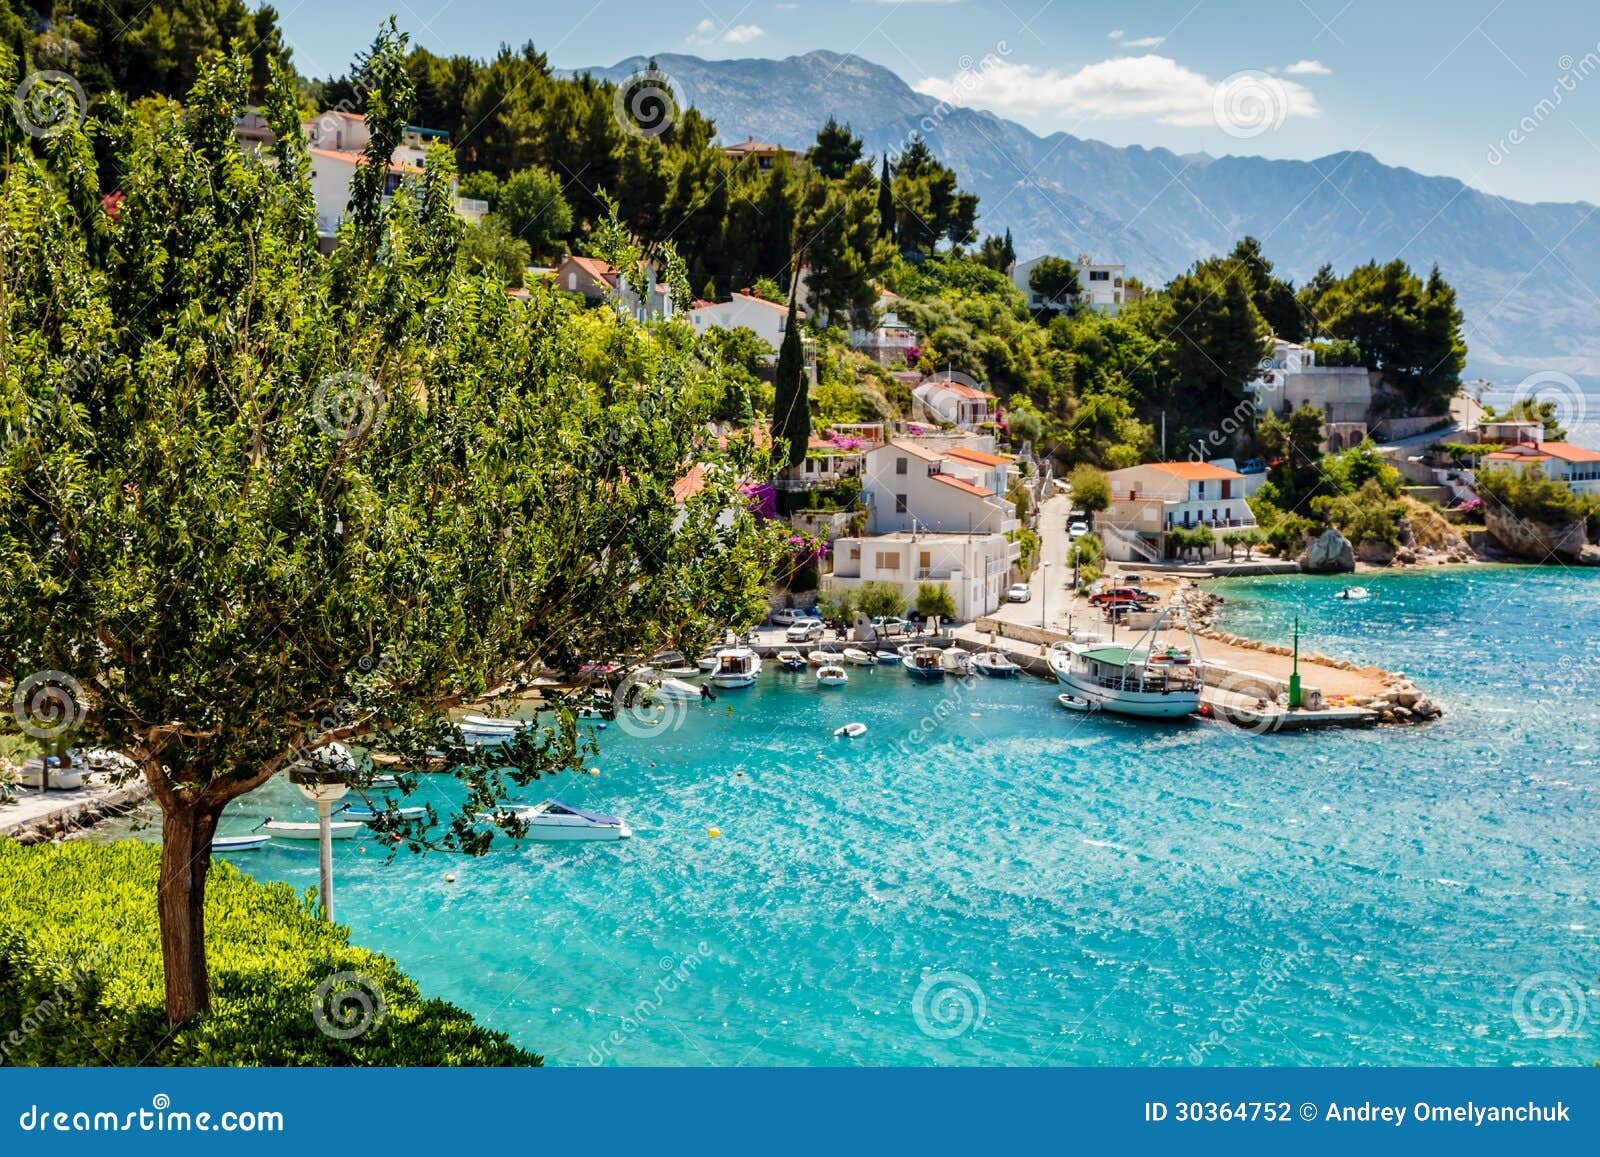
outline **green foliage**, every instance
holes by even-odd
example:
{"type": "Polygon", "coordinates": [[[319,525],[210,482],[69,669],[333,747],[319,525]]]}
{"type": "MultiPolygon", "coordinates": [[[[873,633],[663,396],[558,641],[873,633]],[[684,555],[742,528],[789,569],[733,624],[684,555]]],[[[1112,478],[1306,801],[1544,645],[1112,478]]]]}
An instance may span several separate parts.
{"type": "Polygon", "coordinates": [[[31,847],[0,839],[0,975],[0,1024],[15,1035],[0,1038],[5,1064],[74,1066],[537,1065],[541,1061],[444,1001],[428,998],[385,956],[351,945],[348,929],[316,919],[286,883],[261,884],[224,863],[213,870],[205,904],[215,999],[210,1012],[173,1031],[163,1014],[163,982],[155,900],[160,857],[157,846],[133,841],[110,844],[79,842],[31,847]],[[383,1018],[366,1031],[345,1041],[320,1031],[312,1015],[318,986],[337,973],[359,973],[383,998],[383,1018]]]}
{"type": "Polygon", "coordinates": [[[1076,266],[1068,259],[1047,255],[1039,259],[1029,274],[1029,287],[1048,305],[1061,309],[1071,308],[1082,291],[1076,266]]]}
{"type": "Polygon", "coordinates": [[[1257,375],[1271,331],[1253,301],[1251,280],[1238,262],[1199,262],[1190,272],[1179,276],[1149,306],[1146,322],[1167,339],[1163,344],[1170,424],[1179,425],[1179,444],[1206,437],[1211,431],[1254,411],[1243,386],[1257,375]]]}
{"type": "Polygon", "coordinates": [[[511,233],[526,244],[535,256],[553,257],[573,229],[573,212],[565,197],[561,180],[546,170],[533,166],[514,173],[501,184],[492,203],[493,211],[504,219],[511,233]]]}
{"type": "Polygon", "coordinates": [[[489,213],[478,223],[468,225],[463,232],[459,250],[459,259],[468,275],[491,277],[499,284],[513,288],[522,288],[524,280],[524,271],[531,259],[529,244],[513,234],[499,214],[489,213]]]}
{"type": "Polygon", "coordinates": [[[1274,335],[1287,341],[1299,342],[1305,337],[1307,328],[1301,304],[1297,301],[1293,285],[1273,276],[1273,264],[1263,255],[1259,241],[1247,235],[1237,243],[1232,253],[1220,264],[1236,268],[1248,282],[1252,301],[1274,335]]]}
{"type": "Polygon", "coordinates": [[[1314,498],[1311,503],[1312,511],[1327,524],[1336,528],[1353,543],[1376,542],[1398,547],[1400,540],[1400,523],[1408,511],[1405,503],[1400,501],[1376,478],[1370,478],[1354,491],[1334,496],[1324,495],[1314,498]]]}
{"type": "Polygon", "coordinates": [[[1299,550],[1307,535],[1318,528],[1318,524],[1304,515],[1285,511],[1274,503],[1266,486],[1248,501],[1259,528],[1265,535],[1266,544],[1281,558],[1293,557],[1299,550]]]}
{"type": "Polygon", "coordinates": [[[893,584],[874,580],[860,583],[856,589],[856,603],[861,613],[873,618],[899,616],[906,608],[906,600],[899,587],[893,584]]]}
{"type": "Polygon", "coordinates": [[[1166,543],[1169,553],[1181,559],[1192,552],[1198,556],[1215,546],[1215,533],[1209,526],[1200,525],[1192,527],[1175,526],[1165,532],[1166,543]]]}
{"type": "Polygon", "coordinates": [[[915,600],[916,610],[925,617],[937,616],[944,621],[954,619],[956,615],[956,605],[946,583],[939,582],[920,583],[915,600]]]}
{"type": "Polygon", "coordinates": [[[1039,552],[1040,540],[1038,534],[1023,526],[1016,531],[1008,532],[1008,538],[1019,543],[1020,549],[1017,567],[1024,574],[1031,574],[1039,552]]]}
{"type": "Polygon", "coordinates": [[[771,277],[762,276],[757,278],[750,290],[753,295],[764,300],[779,304],[786,304],[788,296],[781,285],[771,277]]]}
{"type": "Polygon", "coordinates": [[[1223,544],[1229,548],[1229,562],[1233,561],[1237,550],[1243,548],[1246,560],[1250,559],[1252,550],[1268,541],[1266,533],[1258,527],[1251,528],[1227,531],[1222,537],[1223,544]]]}
{"type": "Polygon", "coordinates": [[[1098,536],[1091,533],[1074,540],[1069,549],[1067,563],[1078,565],[1080,569],[1085,566],[1096,564],[1105,556],[1102,542],[1098,536]]]}
{"type": "Polygon", "coordinates": [[[784,336],[779,352],[775,380],[773,437],[778,446],[781,460],[790,467],[804,461],[810,438],[810,421],[807,379],[803,363],[800,329],[794,301],[791,297],[784,336]]]}
{"type": "Polygon", "coordinates": [[[831,115],[817,135],[816,142],[807,152],[807,158],[816,172],[826,180],[838,180],[844,178],[861,162],[863,154],[863,142],[851,132],[848,124],[841,124],[831,115]]]}
{"type": "Polygon", "coordinates": [[[1069,476],[1073,509],[1094,513],[1104,511],[1110,505],[1111,495],[1109,480],[1105,473],[1089,465],[1080,465],[1072,470],[1069,476]]]}
{"type": "Polygon", "coordinates": [[[1365,362],[1361,349],[1356,343],[1347,339],[1331,339],[1331,340],[1312,342],[1310,347],[1315,355],[1317,365],[1328,367],[1341,367],[1364,366],[1365,362]]]}
{"type": "Polygon", "coordinates": [[[1563,483],[1548,478],[1539,467],[1528,467],[1521,473],[1499,468],[1480,470],[1476,475],[1477,490],[1486,503],[1492,503],[1525,520],[1555,526],[1593,518],[1600,506],[1595,499],[1579,496],[1563,483]]]}
{"type": "Polygon", "coordinates": [[[849,623],[853,620],[859,608],[858,592],[855,588],[841,585],[833,585],[824,588],[819,595],[816,605],[819,613],[825,618],[849,623]]]}
{"type": "Polygon", "coordinates": [[[1512,421],[1536,421],[1542,424],[1544,441],[1564,441],[1567,437],[1567,431],[1562,425],[1558,404],[1552,400],[1541,401],[1536,397],[1526,397],[1515,402],[1502,414],[1498,414],[1493,406],[1485,406],[1485,416],[1487,420],[1512,421]]]}
{"type": "Polygon", "coordinates": [[[1019,446],[1024,443],[1037,444],[1042,436],[1044,425],[1042,416],[1029,400],[1024,396],[1017,399],[1005,412],[1004,418],[1006,430],[1013,444],[1019,446]]]}
{"type": "Polygon", "coordinates": [[[895,163],[892,190],[897,215],[895,232],[902,250],[912,250],[931,255],[942,240],[959,247],[976,239],[977,196],[959,192],[955,171],[937,161],[921,138],[914,135],[895,163]]]}

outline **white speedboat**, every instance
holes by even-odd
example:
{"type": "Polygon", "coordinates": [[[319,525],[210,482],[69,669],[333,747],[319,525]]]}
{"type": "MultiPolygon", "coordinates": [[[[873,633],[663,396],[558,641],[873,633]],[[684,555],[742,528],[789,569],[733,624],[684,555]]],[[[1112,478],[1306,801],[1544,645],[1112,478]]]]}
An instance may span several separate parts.
{"type": "Polygon", "coordinates": [[[973,661],[970,653],[959,647],[952,646],[945,649],[941,656],[941,664],[948,673],[959,675],[969,675],[973,673],[973,661]]]}
{"type": "Polygon", "coordinates": [[[805,656],[798,651],[790,650],[783,650],[778,653],[776,657],[779,664],[784,670],[796,671],[805,669],[808,664],[805,656]]]}
{"type": "MultiPolygon", "coordinates": [[[[320,839],[320,827],[318,822],[278,821],[269,818],[261,827],[272,836],[285,839],[316,841],[320,839]]],[[[364,827],[364,823],[352,821],[331,821],[329,826],[332,840],[346,840],[354,838],[364,827]]]]}
{"type": "Polygon", "coordinates": [[[918,647],[902,658],[902,665],[908,674],[915,678],[926,680],[935,680],[942,679],[946,673],[943,664],[940,649],[931,647],[918,647]]]}
{"type": "Polygon", "coordinates": [[[866,733],[867,728],[865,724],[860,722],[853,722],[842,725],[834,731],[834,737],[855,738],[866,733]]]}
{"type": "Polygon", "coordinates": [[[1058,681],[1071,696],[1088,701],[1103,711],[1145,718],[1180,718],[1198,711],[1205,678],[1196,637],[1180,604],[1163,610],[1154,623],[1130,646],[1060,643],[1051,646],[1048,659],[1058,681]],[[1160,632],[1180,628],[1188,633],[1189,651],[1160,643],[1160,632]]]}
{"type": "MultiPolygon", "coordinates": [[[[376,809],[360,806],[346,806],[342,813],[352,819],[366,823],[390,814],[387,809],[376,809]]],[[[408,821],[424,819],[427,814],[427,808],[423,806],[410,806],[393,809],[396,818],[408,821]]]]}
{"type": "Polygon", "coordinates": [[[659,700],[685,702],[696,702],[703,698],[702,688],[671,676],[663,678],[650,689],[649,695],[652,700],[659,700]]]}
{"type": "Polygon", "coordinates": [[[871,653],[859,648],[848,647],[843,650],[843,657],[848,663],[859,666],[871,666],[876,663],[876,659],[871,653]]]}
{"type": "Polygon", "coordinates": [[[510,718],[497,718],[471,714],[466,714],[457,723],[463,730],[486,731],[501,731],[513,733],[529,725],[529,721],[510,718]]]}
{"type": "Polygon", "coordinates": [[[231,836],[215,836],[212,841],[212,852],[217,853],[232,853],[259,850],[270,842],[271,836],[263,833],[231,836]]]}
{"type": "Polygon", "coordinates": [[[973,667],[981,675],[998,678],[1013,678],[1019,675],[1022,668],[999,651],[985,651],[975,655],[973,659],[973,667]]]}
{"type": "Polygon", "coordinates": [[[818,667],[816,673],[816,681],[819,686],[829,687],[834,686],[844,686],[848,681],[848,674],[842,665],[826,663],[818,667]]]}
{"type": "Polygon", "coordinates": [[[1366,600],[1372,597],[1371,593],[1367,588],[1360,586],[1354,586],[1341,589],[1333,595],[1337,599],[1356,601],[1366,600]]]}
{"type": "Polygon", "coordinates": [[[717,653],[717,665],[711,676],[712,681],[719,687],[730,688],[752,686],[761,670],[762,662],[760,657],[752,648],[740,646],[723,649],[717,653]]]}
{"type": "MultiPolygon", "coordinates": [[[[631,837],[632,831],[621,818],[588,811],[552,800],[534,804],[511,804],[499,810],[516,818],[526,825],[526,839],[542,841],[569,841],[614,840],[631,837]]],[[[486,813],[478,818],[486,820],[492,817],[486,813]]]]}
{"type": "Polygon", "coordinates": [[[717,653],[713,652],[709,652],[699,657],[696,661],[696,668],[703,674],[708,674],[716,670],[718,663],[717,653]]]}

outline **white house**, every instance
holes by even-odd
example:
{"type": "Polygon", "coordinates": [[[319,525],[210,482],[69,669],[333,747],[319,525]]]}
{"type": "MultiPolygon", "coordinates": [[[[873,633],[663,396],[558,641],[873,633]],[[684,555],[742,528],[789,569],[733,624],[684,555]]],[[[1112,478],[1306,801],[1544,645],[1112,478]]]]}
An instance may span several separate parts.
{"type": "Polygon", "coordinates": [[[950,423],[965,431],[973,431],[993,422],[996,416],[996,396],[969,384],[944,375],[931,375],[913,389],[913,418],[939,423],[950,423]]]}
{"type": "Polygon", "coordinates": [[[595,301],[614,299],[625,313],[641,321],[670,319],[676,314],[669,287],[659,281],[655,267],[644,260],[639,263],[646,273],[647,291],[642,300],[614,267],[596,258],[568,255],[554,270],[552,274],[556,288],[562,291],[576,293],[595,301]]]}
{"type": "Polygon", "coordinates": [[[751,330],[776,353],[782,343],[787,321],[787,305],[772,302],[747,292],[735,292],[727,302],[697,302],[687,315],[697,334],[703,334],[713,327],[730,330],[742,327],[751,330]]]}
{"type": "Polygon", "coordinates": [[[1001,604],[1010,581],[1011,568],[1020,555],[1020,546],[1001,533],[962,534],[899,531],[870,537],[841,537],[834,544],[833,571],[826,581],[829,588],[858,586],[868,581],[895,584],[905,596],[907,607],[913,605],[920,583],[944,583],[954,600],[957,618],[968,621],[993,612],[1001,604]]]}
{"type": "Polygon", "coordinates": [[[1600,496],[1600,453],[1563,442],[1541,441],[1509,445],[1480,459],[1482,469],[1504,469],[1520,475],[1537,467],[1549,480],[1561,482],[1578,494],[1600,496]]]}
{"type": "Polygon", "coordinates": [[[1277,339],[1272,354],[1262,365],[1260,375],[1246,386],[1259,413],[1273,412],[1283,416],[1306,406],[1324,411],[1324,450],[1335,452],[1358,445],[1369,435],[1367,422],[1373,399],[1371,376],[1366,367],[1330,367],[1317,365],[1315,351],[1306,346],[1277,339]]]}
{"type": "MultiPolygon", "coordinates": [[[[351,186],[357,167],[367,163],[364,151],[370,139],[364,116],[332,109],[302,123],[310,161],[310,182],[316,207],[318,233],[326,249],[330,246],[348,210],[351,186]]],[[[392,152],[382,194],[389,197],[407,180],[425,171],[428,144],[449,141],[446,132],[407,125],[398,144],[392,152]]],[[[489,208],[484,201],[457,197],[456,212],[468,221],[479,221],[489,208]]]]}
{"type": "Polygon", "coordinates": [[[1011,531],[1018,527],[1014,506],[1007,499],[1012,458],[972,449],[932,449],[907,439],[896,439],[865,454],[862,498],[869,512],[869,528],[875,533],[918,530],[951,533],[987,533],[1011,531]]]}
{"type": "Polygon", "coordinates": [[[1164,533],[1175,527],[1209,526],[1219,530],[1252,528],[1257,524],[1245,498],[1246,478],[1238,472],[1207,463],[1186,461],[1145,464],[1107,473],[1111,499],[1108,509],[1095,518],[1108,557],[1115,561],[1156,561],[1166,555],[1164,533]]]}
{"type": "Polygon", "coordinates": [[[900,361],[909,362],[915,360],[912,355],[917,348],[919,339],[914,329],[896,313],[899,296],[884,289],[880,294],[874,308],[875,326],[870,329],[851,329],[850,342],[852,348],[865,353],[881,364],[887,365],[900,361]]]}
{"type": "Polygon", "coordinates": [[[1027,299],[1028,308],[1032,311],[1048,308],[1062,309],[1071,304],[1092,308],[1101,313],[1116,315],[1125,303],[1125,265],[1096,263],[1085,254],[1080,254],[1076,261],[1071,262],[1078,275],[1080,290],[1075,302],[1051,301],[1040,296],[1029,284],[1031,274],[1043,256],[1012,265],[1009,277],[1027,299]]]}

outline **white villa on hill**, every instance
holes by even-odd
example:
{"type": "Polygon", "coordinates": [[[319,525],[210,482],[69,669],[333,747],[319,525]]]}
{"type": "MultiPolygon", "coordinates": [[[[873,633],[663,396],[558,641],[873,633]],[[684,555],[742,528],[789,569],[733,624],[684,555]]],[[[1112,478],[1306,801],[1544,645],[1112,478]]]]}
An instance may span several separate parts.
{"type": "Polygon", "coordinates": [[[950,423],[965,431],[974,431],[994,421],[996,416],[994,395],[950,377],[936,374],[930,376],[913,389],[913,418],[938,423],[950,423]]]}
{"type": "Polygon", "coordinates": [[[1541,438],[1535,442],[1510,445],[1486,455],[1480,460],[1481,468],[1505,469],[1519,475],[1534,469],[1540,470],[1546,478],[1563,483],[1574,492],[1585,495],[1600,495],[1600,453],[1564,442],[1545,441],[1541,438]]]}
{"type": "MultiPolygon", "coordinates": [[[[703,334],[713,327],[729,330],[743,328],[751,330],[776,353],[783,341],[787,320],[787,305],[772,302],[747,292],[734,292],[729,301],[716,303],[697,301],[687,316],[697,334],[703,334]]],[[[799,310],[799,316],[804,316],[804,310],[799,310]]]]}
{"type": "Polygon", "coordinates": [[[1125,266],[1121,264],[1105,264],[1093,262],[1085,253],[1072,262],[1078,274],[1080,290],[1075,302],[1049,301],[1040,296],[1029,284],[1030,276],[1044,255],[1013,265],[1009,272],[1010,279],[1026,297],[1030,312],[1048,308],[1061,309],[1073,304],[1094,309],[1098,312],[1111,315],[1117,314],[1125,302],[1125,266]]]}
{"type": "Polygon", "coordinates": [[[1002,534],[960,534],[899,531],[888,534],[864,538],[842,537],[834,543],[833,572],[825,581],[829,587],[853,587],[869,581],[896,584],[905,596],[908,608],[913,604],[920,583],[942,583],[954,599],[957,619],[968,621],[993,612],[1003,601],[1021,547],[1002,534]]]}
{"type": "Polygon", "coordinates": [[[1276,339],[1272,356],[1263,364],[1261,375],[1247,385],[1259,413],[1273,412],[1283,416],[1306,406],[1324,411],[1324,449],[1333,453],[1358,445],[1368,436],[1368,418],[1373,399],[1370,372],[1364,367],[1332,367],[1316,365],[1316,352],[1307,346],[1276,339]]]}
{"type": "Polygon", "coordinates": [[[1186,461],[1145,464],[1107,473],[1112,500],[1107,510],[1095,517],[1108,557],[1116,561],[1156,561],[1166,556],[1165,533],[1175,527],[1210,526],[1219,531],[1253,528],[1257,523],[1245,499],[1245,476],[1235,471],[1207,463],[1186,461]]]}

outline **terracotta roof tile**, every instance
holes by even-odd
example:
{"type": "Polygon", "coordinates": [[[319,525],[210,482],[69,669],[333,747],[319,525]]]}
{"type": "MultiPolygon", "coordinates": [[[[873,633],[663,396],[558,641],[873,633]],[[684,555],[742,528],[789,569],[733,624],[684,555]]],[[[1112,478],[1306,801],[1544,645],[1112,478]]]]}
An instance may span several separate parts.
{"type": "Polygon", "coordinates": [[[972,495],[983,497],[990,497],[994,496],[994,491],[975,485],[954,475],[940,473],[929,476],[936,481],[956,488],[972,495]]]}

